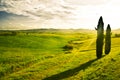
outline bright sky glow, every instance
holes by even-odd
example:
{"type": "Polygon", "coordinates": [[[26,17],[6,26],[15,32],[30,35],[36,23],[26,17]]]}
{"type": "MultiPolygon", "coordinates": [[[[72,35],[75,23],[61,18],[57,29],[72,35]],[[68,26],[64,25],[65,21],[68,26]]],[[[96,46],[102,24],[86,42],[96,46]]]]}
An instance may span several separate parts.
{"type": "MultiPolygon", "coordinates": [[[[108,23],[109,24],[110,24],[112,29],[116,29],[120,28],[120,10],[119,12],[120,4],[120,0],[81,0],[1,0],[0,7],[0,11],[4,11],[12,14],[22,16],[22,18],[15,16],[11,16],[10,15],[9,20],[7,20],[8,23],[5,22],[7,21],[4,21],[5,24],[1,23],[0,28],[0,29],[4,29],[8,28],[13,29],[21,29],[38,28],[72,28],[79,29],[77,28],[93,29],[97,26],[98,20],[100,16],[103,16],[103,20],[105,24],[105,29],[108,23]],[[4,26],[8,26],[9,24],[9,28],[4,26]],[[14,26],[16,27],[13,27],[14,26]]],[[[9,18],[5,18],[7,19],[9,18]]],[[[1,18],[0,20],[1,21],[1,18]]]]}

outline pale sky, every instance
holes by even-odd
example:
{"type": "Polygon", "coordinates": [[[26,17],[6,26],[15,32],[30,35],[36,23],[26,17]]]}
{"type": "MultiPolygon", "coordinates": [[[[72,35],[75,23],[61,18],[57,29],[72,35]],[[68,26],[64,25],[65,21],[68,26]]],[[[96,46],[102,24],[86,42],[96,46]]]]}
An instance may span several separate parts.
{"type": "MultiPolygon", "coordinates": [[[[4,17],[4,23],[2,22],[1,22],[0,26],[0,29],[22,29],[41,28],[73,28],[77,29],[81,28],[88,29],[93,29],[97,26],[98,20],[100,16],[103,16],[103,20],[105,24],[105,29],[108,23],[109,24],[110,24],[112,29],[116,29],[120,28],[120,10],[119,12],[120,6],[120,0],[0,0],[0,11],[3,11],[9,13],[7,14],[12,14],[12,17],[11,15],[7,16],[10,18],[5,18],[4,17]],[[23,18],[20,18],[21,17],[23,18]],[[7,20],[8,19],[10,20],[7,20]],[[7,26],[9,27],[6,27],[7,26]]],[[[0,21],[2,21],[3,21],[3,20],[0,19],[0,21]]]]}

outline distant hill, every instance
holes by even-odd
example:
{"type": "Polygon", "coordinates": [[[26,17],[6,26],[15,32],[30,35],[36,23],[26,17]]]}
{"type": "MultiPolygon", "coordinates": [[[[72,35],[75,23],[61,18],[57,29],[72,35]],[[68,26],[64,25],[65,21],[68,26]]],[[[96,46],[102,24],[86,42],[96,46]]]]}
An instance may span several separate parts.
{"type": "Polygon", "coordinates": [[[46,32],[49,33],[57,33],[55,32],[60,33],[81,33],[85,32],[86,33],[91,32],[91,33],[95,32],[95,30],[83,29],[55,29],[49,28],[51,29],[33,29],[19,30],[0,30],[0,32],[7,31],[13,31],[26,32],[33,32],[46,33],[46,32]]]}

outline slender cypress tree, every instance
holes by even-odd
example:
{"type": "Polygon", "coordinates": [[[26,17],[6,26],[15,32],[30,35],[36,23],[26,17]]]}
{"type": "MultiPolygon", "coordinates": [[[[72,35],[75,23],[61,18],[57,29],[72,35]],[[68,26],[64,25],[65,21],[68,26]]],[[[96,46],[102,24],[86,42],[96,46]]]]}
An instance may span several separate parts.
{"type": "Polygon", "coordinates": [[[109,54],[109,53],[111,49],[111,28],[109,24],[108,25],[106,31],[105,44],[105,54],[109,54]]]}
{"type": "Polygon", "coordinates": [[[102,57],[103,50],[103,46],[104,34],[104,24],[102,16],[101,16],[98,22],[97,28],[94,28],[97,30],[97,34],[96,47],[96,55],[98,59],[102,57]]]}

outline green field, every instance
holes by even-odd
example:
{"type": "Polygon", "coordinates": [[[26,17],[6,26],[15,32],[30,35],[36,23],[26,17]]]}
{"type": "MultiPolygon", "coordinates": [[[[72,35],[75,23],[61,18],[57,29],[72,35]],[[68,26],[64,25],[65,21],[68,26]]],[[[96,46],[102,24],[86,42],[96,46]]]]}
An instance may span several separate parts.
{"type": "Polygon", "coordinates": [[[119,31],[113,31],[112,36],[112,46],[110,54],[108,55],[103,54],[103,56],[101,59],[97,59],[96,56],[96,31],[88,30],[71,30],[73,29],[67,30],[60,30],[50,29],[46,30],[42,29],[44,30],[34,30],[14,31],[0,31],[0,80],[120,80],[120,63],[119,65],[120,59],[120,47],[119,42],[120,44],[120,38],[119,31]]]}

